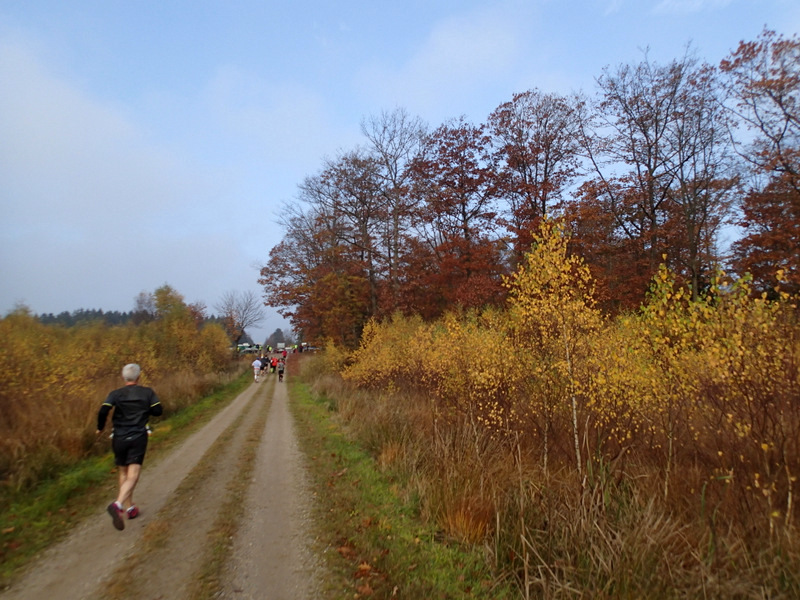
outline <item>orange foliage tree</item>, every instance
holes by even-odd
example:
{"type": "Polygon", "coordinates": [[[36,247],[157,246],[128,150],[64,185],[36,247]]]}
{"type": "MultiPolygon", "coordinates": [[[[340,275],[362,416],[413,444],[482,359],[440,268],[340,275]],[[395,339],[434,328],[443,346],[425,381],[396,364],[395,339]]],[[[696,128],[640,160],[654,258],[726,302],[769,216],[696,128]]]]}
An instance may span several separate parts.
{"type": "Polygon", "coordinates": [[[294,328],[302,333],[303,339],[310,340],[330,338],[341,344],[356,344],[365,322],[370,318],[370,284],[363,267],[364,263],[353,253],[357,250],[346,241],[348,226],[338,210],[319,204],[305,210],[298,208],[290,212],[285,221],[287,234],[284,240],[272,248],[268,262],[261,268],[259,282],[265,289],[265,301],[270,305],[280,307],[279,312],[292,321],[294,328]]]}
{"type": "Polygon", "coordinates": [[[533,89],[513,96],[511,100],[502,104],[489,115],[487,124],[498,163],[501,202],[507,205],[502,221],[511,233],[516,263],[529,248],[540,219],[553,216],[553,211],[560,208],[566,190],[578,173],[579,140],[578,133],[580,102],[576,99],[546,93],[533,89]]]}
{"type": "Polygon", "coordinates": [[[583,256],[597,283],[597,305],[611,315],[634,309],[642,302],[661,262],[690,286],[692,299],[700,299],[724,258],[718,236],[740,204],[744,174],[735,152],[752,165],[753,180],[742,201],[745,237],[734,246],[734,270],[740,275],[751,270],[757,289],[771,291],[774,271],[784,269],[781,290],[798,289],[798,250],[798,42],[766,31],[757,42],[745,43],[717,69],[702,63],[688,51],[680,58],[660,65],[648,59],[603,70],[594,102],[531,90],[515,95],[492,112],[485,124],[470,124],[463,118],[450,120],[428,134],[422,123],[399,110],[366,120],[361,126],[368,144],[325,161],[322,171],[299,186],[302,205],[288,210],[285,238],[275,246],[260,275],[267,301],[281,310],[306,337],[348,337],[351,346],[370,317],[385,318],[397,311],[434,319],[456,306],[472,308],[501,304],[506,292],[501,280],[520,262],[542,217],[566,217],[571,251],[583,256]],[[733,125],[739,121],[757,132],[754,144],[742,144],[733,125]],[[340,319],[327,319],[325,313],[333,311],[340,319]],[[326,292],[314,288],[324,280],[326,292]]]}
{"type": "Polygon", "coordinates": [[[502,296],[499,276],[503,269],[497,236],[497,180],[494,161],[489,152],[488,139],[483,126],[472,125],[461,119],[440,127],[429,136],[420,154],[412,163],[413,193],[418,200],[415,212],[417,230],[428,249],[432,263],[419,275],[424,278],[419,293],[435,289],[447,305],[460,305],[464,307],[478,307],[497,302],[502,296]]]}
{"type": "Polygon", "coordinates": [[[743,200],[743,217],[739,223],[744,229],[745,236],[734,244],[734,265],[740,273],[751,272],[757,289],[770,292],[775,284],[775,272],[782,268],[784,275],[779,285],[782,290],[796,292],[800,289],[800,37],[785,38],[765,29],[756,41],[743,43],[719,66],[726,76],[730,110],[756,137],[750,145],[739,145],[739,151],[751,167],[752,183],[743,200]]]}

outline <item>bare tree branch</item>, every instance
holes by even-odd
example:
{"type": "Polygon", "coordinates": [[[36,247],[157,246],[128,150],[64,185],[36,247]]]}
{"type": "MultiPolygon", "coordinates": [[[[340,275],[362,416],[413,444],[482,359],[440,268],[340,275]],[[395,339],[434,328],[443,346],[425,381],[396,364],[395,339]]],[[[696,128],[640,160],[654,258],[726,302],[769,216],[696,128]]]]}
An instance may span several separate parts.
{"type": "Polygon", "coordinates": [[[263,305],[256,294],[251,291],[244,292],[228,291],[222,297],[215,307],[222,317],[224,326],[233,343],[238,344],[245,333],[246,328],[258,325],[265,319],[263,305]]]}

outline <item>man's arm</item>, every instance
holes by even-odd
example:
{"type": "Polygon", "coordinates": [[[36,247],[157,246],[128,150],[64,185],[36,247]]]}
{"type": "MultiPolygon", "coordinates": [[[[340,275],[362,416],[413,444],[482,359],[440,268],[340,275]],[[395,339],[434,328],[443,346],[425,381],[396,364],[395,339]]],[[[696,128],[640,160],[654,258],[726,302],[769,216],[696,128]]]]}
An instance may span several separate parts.
{"type": "Polygon", "coordinates": [[[151,399],[150,408],[150,416],[161,416],[163,413],[163,408],[158,398],[154,392],[151,399]]]}
{"type": "Polygon", "coordinates": [[[107,400],[101,407],[98,413],[97,425],[97,429],[96,433],[100,433],[104,429],[107,417],[113,405],[107,400]]]}

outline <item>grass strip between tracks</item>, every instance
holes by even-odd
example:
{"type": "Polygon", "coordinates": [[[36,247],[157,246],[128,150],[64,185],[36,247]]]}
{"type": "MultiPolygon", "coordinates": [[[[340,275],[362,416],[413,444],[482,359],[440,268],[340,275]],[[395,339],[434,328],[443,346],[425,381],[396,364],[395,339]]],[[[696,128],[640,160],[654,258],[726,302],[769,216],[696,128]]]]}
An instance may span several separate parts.
{"type": "Polygon", "coordinates": [[[274,393],[275,382],[273,377],[267,392],[269,400],[263,403],[256,418],[249,429],[247,436],[237,462],[234,475],[230,479],[226,488],[227,496],[207,537],[207,553],[189,596],[190,600],[208,600],[215,597],[219,590],[224,569],[231,553],[234,537],[243,518],[245,507],[245,500],[255,467],[258,450],[265,426],[274,393]]]}

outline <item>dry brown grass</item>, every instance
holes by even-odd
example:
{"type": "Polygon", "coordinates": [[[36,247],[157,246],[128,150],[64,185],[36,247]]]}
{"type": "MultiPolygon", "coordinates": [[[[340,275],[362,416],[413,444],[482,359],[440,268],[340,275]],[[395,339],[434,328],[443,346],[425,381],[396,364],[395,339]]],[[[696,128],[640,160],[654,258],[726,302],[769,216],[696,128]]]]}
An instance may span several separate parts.
{"type": "Polygon", "coordinates": [[[381,468],[399,480],[398,494],[416,507],[422,517],[437,527],[444,539],[485,547],[498,579],[514,580],[523,598],[659,598],[698,597],[721,598],[792,598],[800,596],[800,546],[796,536],[772,534],[768,528],[742,530],[726,511],[732,508],[724,480],[710,480],[704,490],[696,483],[701,477],[690,469],[673,471],[669,494],[665,496],[663,474],[648,457],[612,461],[590,456],[581,478],[570,461],[570,430],[550,432],[551,460],[547,472],[542,469],[541,450],[530,442],[536,437],[494,435],[471,425],[468,419],[435,411],[429,397],[409,390],[393,392],[355,389],[331,374],[316,373],[314,389],[325,396],[352,435],[370,450],[381,468]]]}
{"type": "MultiPolygon", "coordinates": [[[[33,485],[43,478],[51,477],[81,458],[107,450],[107,446],[95,434],[97,413],[108,392],[122,384],[120,377],[105,376],[81,386],[81,390],[73,391],[67,384],[49,393],[42,392],[35,402],[31,399],[23,399],[12,410],[13,418],[0,425],[0,472],[4,485],[10,489],[21,489],[33,485]]],[[[165,374],[160,379],[143,382],[155,389],[165,409],[165,416],[169,416],[203,398],[241,373],[243,366],[233,363],[228,370],[212,375],[186,371],[165,374]]]]}

